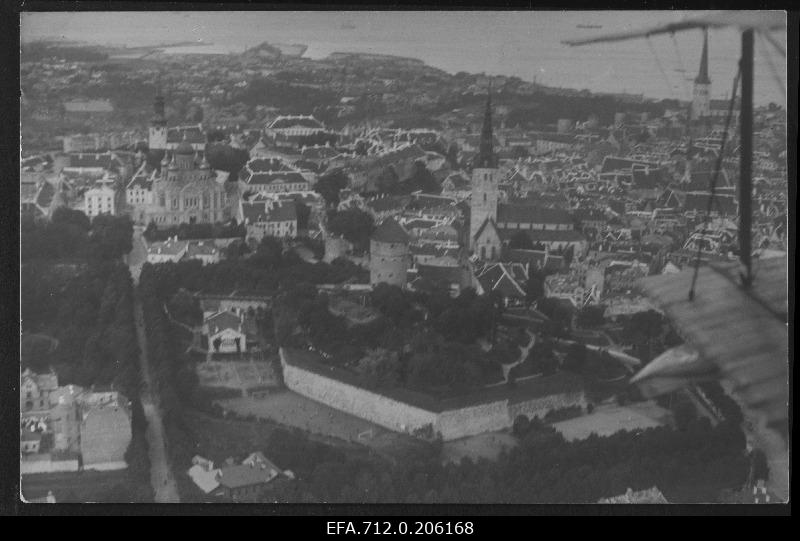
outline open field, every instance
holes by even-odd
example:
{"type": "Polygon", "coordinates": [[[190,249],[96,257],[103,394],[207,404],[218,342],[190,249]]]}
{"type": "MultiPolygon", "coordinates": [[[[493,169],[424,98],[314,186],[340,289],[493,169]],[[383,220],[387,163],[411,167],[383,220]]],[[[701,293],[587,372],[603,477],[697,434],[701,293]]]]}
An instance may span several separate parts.
{"type": "Polygon", "coordinates": [[[372,430],[374,435],[388,430],[367,421],[329,407],[287,390],[282,390],[267,395],[261,398],[230,398],[216,401],[226,410],[230,410],[242,415],[252,415],[302,429],[312,433],[324,435],[347,441],[358,441],[358,436],[366,431],[372,430]]]}
{"type": "Polygon", "coordinates": [[[398,457],[409,449],[423,443],[409,436],[399,434],[362,419],[329,407],[288,390],[280,390],[259,398],[249,397],[222,399],[215,402],[226,410],[233,411],[240,415],[252,415],[285,425],[299,428],[314,435],[365,445],[388,457],[398,457]]]}
{"type": "Polygon", "coordinates": [[[653,402],[649,401],[626,406],[608,405],[600,405],[590,414],[552,424],[568,441],[584,439],[595,433],[599,436],[608,436],[622,430],[631,430],[642,429],[664,425],[670,422],[671,414],[653,402]]]}

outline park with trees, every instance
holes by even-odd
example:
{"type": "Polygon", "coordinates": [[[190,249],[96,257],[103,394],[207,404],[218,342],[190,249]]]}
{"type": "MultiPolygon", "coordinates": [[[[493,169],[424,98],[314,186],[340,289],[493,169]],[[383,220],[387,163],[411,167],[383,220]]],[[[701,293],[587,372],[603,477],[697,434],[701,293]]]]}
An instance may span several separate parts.
{"type": "Polygon", "coordinates": [[[37,260],[86,262],[91,261],[117,260],[129,253],[132,247],[133,224],[128,216],[99,215],[90,220],[83,212],[65,207],[58,207],[49,221],[33,219],[29,216],[23,216],[20,223],[21,258],[22,262],[37,260]]]}
{"type": "Polygon", "coordinates": [[[22,331],[21,346],[21,366],[40,373],[52,370],[58,375],[59,385],[75,384],[85,388],[94,386],[113,387],[131,400],[132,439],[125,456],[129,466],[125,473],[125,481],[92,496],[93,501],[117,502],[152,501],[144,417],[139,400],[141,377],[139,366],[139,349],[133,318],[133,284],[128,268],[120,259],[131,250],[132,225],[127,218],[100,215],[91,221],[82,213],[62,208],[55,211],[51,222],[22,223],[23,251],[20,286],[22,331]],[[35,338],[47,337],[50,346],[43,349],[35,338]]]}

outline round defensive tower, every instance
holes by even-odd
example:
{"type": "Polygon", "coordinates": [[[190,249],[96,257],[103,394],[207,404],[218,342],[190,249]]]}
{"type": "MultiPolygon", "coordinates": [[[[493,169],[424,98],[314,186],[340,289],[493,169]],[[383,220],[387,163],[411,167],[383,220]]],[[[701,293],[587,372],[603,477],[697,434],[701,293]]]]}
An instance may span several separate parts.
{"type": "Polygon", "coordinates": [[[407,281],[407,273],[409,266],[409,235],[394,218],[387,218],[374,232],[370,241],[370,283],[374,285],[383,282],[404,288],[407,281]]]}

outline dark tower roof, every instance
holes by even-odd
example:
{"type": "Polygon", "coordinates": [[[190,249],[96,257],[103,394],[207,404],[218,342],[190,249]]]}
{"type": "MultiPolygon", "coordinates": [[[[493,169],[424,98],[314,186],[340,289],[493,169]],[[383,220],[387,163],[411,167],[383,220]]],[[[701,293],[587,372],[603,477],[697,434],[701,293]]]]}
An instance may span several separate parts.
{"type": "Polygon", "coordinates": [[[491,87],[490,85],[487,97],[486,107],[478,154],[475,158],[474,167],[479,168],[496,168],[497,162],[493,150],[492,112],[491,109],[491,87]]]}
{"type": "Polygon", "coordinates": [[[166,122],[165,109],[165,100],[163,96],[160,87],[154,99],[154,116],[152,120],[153,125],[158,126],[165,126],[167,121],[166,122]]]}
{"type": "Polygon", "coordinates": [[[704,30],[703,47],[700,66],[697,78],[695,80],[695,84],[711,84],[708,74],[708,34],[707,29],[704,30]]]}
{"type": "Polygon", "coordinates": [[[409,236],[402,226],[393,218],[389,217],[375,230],[371,237],[371,240],[382,243],[409,243],[409,236]]]}

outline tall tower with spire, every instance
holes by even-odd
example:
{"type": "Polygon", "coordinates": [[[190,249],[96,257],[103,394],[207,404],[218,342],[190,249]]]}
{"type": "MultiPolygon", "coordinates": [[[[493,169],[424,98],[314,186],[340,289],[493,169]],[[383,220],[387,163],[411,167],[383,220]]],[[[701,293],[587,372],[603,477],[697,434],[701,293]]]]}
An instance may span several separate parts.
{"type": "Polygon", "coordinates": [[[708,29],[704,30],[702,55],[698,74],[694,81],[693,97],[692,104],[692,119],[696,120],[710,115],[710,96],[711,82],[708,73],[708,29]]]}
{"type": "Polygon", "coordinates": [[[149,137],[148,146],[150,150],[166,150],[167,146],[167,120],[165,114],[165,101],[160,88],[154,100],[154,113],[149,130],[149,137]]]}
{"type": "Polygon", "coordinates": [[[496,222],[497,217],[499,172],[497,165],[497,159],[494,153],[493,146],[492,114],[491,103],[491,86],[489,88],[479,147],[479,151],[473,164],[469,247],[475,250],[475,239],[476,235],[486,221],[496,222]]]}

